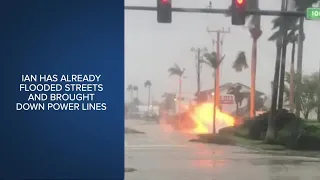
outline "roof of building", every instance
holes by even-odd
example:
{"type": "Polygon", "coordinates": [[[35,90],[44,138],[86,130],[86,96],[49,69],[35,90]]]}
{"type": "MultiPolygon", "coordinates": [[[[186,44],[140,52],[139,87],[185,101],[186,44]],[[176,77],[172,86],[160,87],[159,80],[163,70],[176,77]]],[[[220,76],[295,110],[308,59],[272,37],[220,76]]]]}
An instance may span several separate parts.
{"type": "MultiPolygon", "coordinates": [[[[224,84],[220,86],[220,90],[230,89],[230,88],[234,87],[239,86],[239,85],[243,87],[243,88],[250,89],[250,87],[241,83],[228,83],[224,84]]],[[[214,89],[210,89],[208,90],[200,91],[201,95],[203,93],[208,93],[210,94],[214,92],[214,89]]],[[[256,95],[259,96],[265,95],[265,93],[261,92],[256,90],[256,95]]],[[[242,89],[241,91],[244,92],[242,91],[246,92],[242,89]]],[[[250,92],[249,90],[248,92],[250,92]]]]}

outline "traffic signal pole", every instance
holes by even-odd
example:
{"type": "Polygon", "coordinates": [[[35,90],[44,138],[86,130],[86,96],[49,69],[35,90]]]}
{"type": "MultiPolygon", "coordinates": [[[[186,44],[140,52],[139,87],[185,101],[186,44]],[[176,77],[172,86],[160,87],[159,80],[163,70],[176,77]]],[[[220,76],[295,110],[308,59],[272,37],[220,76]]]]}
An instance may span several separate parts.
{"type": "MultiPolygon", "coordinates": [[[[217,106],[220,110],[221,109],[220,106],[220,66],[218,66],[215,70],[214,91],[215,91],[214,95],[213,112],[213,134],[217,133],[216,132],[215,124],[216,120],[216,110],[217,106]]],[[[208,28],[207,27],[207,32],[210,33],[216,33],[217,37],[216,42],[216,51],[217,59],[216,57],[217,64],[219,64],[221,60],[220,47],[221,42],[220,38],[222,33],[230,33],[230,27],[227,32],[226,30],[225,32],[224,28],[217,30],[211,30],[208,28]]]]}
{"type": "MultiPolygon", "coordinates": [[[[246,14],[251,15],[255,15],[274,16],[288,16],[305,17],[306,15],[306,13],[301,11],[286,11],[266,10],[245,10],[246,14]]],[[[196,8],[173,8],[172,6],[172,12],[192,13],[198,13],[217,14],[226,14],[230,11],[227,9],[216,9],[196,8]]],[[[145,6],[125,6],[125,10],[129,10],[148,11],[157,11],[157,7],[145,6]]]]}

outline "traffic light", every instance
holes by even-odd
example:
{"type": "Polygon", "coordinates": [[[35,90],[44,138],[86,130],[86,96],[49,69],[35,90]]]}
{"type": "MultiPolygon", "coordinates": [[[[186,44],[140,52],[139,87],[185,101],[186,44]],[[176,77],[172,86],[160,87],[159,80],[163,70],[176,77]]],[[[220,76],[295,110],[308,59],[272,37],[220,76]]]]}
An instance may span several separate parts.
{"type": "Polygon", "coordinates": [[[172,21],[172,7],[171,0],[157,0],[157,19],[158,23],[171,23],[172,21]]]}
{"type": "Polygon", "coordinates": [[[246,0],[232,0],[232,11],[231,9],[232,17],[232,25],[245,25],[246,12],[247,4],[246,0]]]}

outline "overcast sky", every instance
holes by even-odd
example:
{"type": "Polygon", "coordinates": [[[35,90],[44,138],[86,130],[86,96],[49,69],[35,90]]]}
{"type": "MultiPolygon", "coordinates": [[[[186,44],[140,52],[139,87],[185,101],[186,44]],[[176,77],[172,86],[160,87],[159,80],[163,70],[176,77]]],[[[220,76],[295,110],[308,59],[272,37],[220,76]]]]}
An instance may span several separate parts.
{"type": "MultiPolygon", "coordinates": [[[[160,100],[161,95],[165,92],[178,92],[177,78],[168,76],[168,68],[176,63],[183,68],[186,68],[185,76],[187,77],[183,82],[183,92],[190,95],[194,94],[196,90],[196,80],[195,57],[194,53],[189,50],[193,47],[206,47],[213,51],[212,38],[216,38],[216,34],[208,34],[206,30],[209,27],[214,30],[231,27],[231,33],[222,36],[224,41],[222,51],[226,56],[222,66],[221,84],[229,82],[239,82],[244,84],[250,86],[250,69],[237,73],[231,67],[238,51],[246,51],[247,59],[250,67],[252,40],[248,31],[245,27],[231,25],[231,19],[221,15],[213,14],[173,13],[173,22],[170,24],[157,24],[156,12],[140,11],[126,11],[125,13],[125,81],[126,85],[131,84],[138,85],[140,89],[139,94],[140,99],[145,102],[147,101],[147,89],[143,87],[146,80],[151,80],[153,84],[152,89],[152,94],[155,100],[160,100]]],[[[258,43],[257,76],[256,89],[267,94],[271,93],[270,84],[273,78],[276,50],[275,43],[267,41],[268,37],[272,34],[271,28],[272,26],[271,22],[274,17],[263,16],[261,25],[263,33],[258,43]]],[[[305,21],[305,27],[306,39],[304,44],[303,63],[303,73],[310,73],[318,70],[320,58],[318,53],[320,38],[319,34],[320,26],[320,21],[305,21]]],[[[173,7],[182,7],[203,8],[207,6],[209,0],[173,0],[173,7]]],[[[212,69],[205,66],[202,69],[201,80],[202,90],[213,88],[212,69]]],[[[267,10],[279,10],[281,5],[281,0],[260,0],[260,8],[267,10]]],[[[125,0],[125,5],[150,6],[156,6],[156,0],[125,0]]],[[[232,0],[212,0],[213,8],[227,8],[232,0]]],[[[287,64],[289,64],[291,56],[291,45],[289,45],[287,59],[287,64]]],[[[126,92],[126,99],[129,100],[129,94],[126,92]]]]}

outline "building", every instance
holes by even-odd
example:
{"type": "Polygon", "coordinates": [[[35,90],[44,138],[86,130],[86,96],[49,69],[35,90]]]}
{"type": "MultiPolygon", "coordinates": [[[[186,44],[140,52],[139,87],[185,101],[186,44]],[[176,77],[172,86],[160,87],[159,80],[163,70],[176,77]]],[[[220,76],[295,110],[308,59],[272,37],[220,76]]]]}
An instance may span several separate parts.
{"type": "Polygon", "coordinates": [[[176,114],[179,112],[179,103],[177,102],[180,102],[180,112],[181,113],[185,112],[188,108],[189,104],[193,102],[194,101],[193,96],[193,94],[187,93],[183,93],[182,92],[180,101],[178,100],[179,95],[175,93],[164,93],[162,97],[161,110],[166,112],[171,115],[176,114]]]}
{"type": "MultiPolygon", "coordinates": [[[[249,115],[250,103],[250,87],[240,83],[227,83],[220,86],[220,105],[221,105],[220,109],[224,112],[235,115],[237,112],[237,103],[235,102],[238,102],[238,114],[245,116],[249,115]]],[[[197,98],[198,102],[204,102],[213,101],[214,93],[214,89],[208,89],[210,90],[205,90],[200,92],[197,98]]],[[[256,91],[256,110],[258,111],[263,108],[264,108],[264,103],[266,99],[266,95],[260,91],[256,91]]]]}

